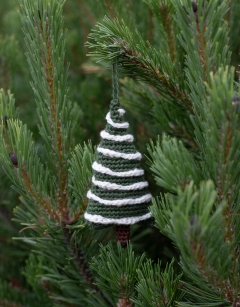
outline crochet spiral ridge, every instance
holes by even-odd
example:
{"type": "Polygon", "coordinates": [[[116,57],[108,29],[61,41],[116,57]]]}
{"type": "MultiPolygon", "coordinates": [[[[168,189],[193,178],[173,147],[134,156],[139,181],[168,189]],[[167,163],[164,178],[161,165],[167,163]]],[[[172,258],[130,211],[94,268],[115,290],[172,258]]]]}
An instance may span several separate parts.
{"type": "Polygon", "coordinates": [[[87,192],[88,206],[84,216],[87,221],[98,226],[119,225],[130,225],[152,218],[148,208],[150,206],[152,197],[148,190],[148,183],[144,178],[144,172],[140,165],[140,161],[143,156],[138,152],[133,144],[134,137],[128,133],[129,123],[124,120],[124,116],[125,110],[121,108],[118,99],[112,99],[110,106],[110,112],[106,115],[107,124],[105,129],[100,133],[101,141],[96,152],[96,160],[92,166],[93,170],[92,185],[91,189],[87,192]]]}

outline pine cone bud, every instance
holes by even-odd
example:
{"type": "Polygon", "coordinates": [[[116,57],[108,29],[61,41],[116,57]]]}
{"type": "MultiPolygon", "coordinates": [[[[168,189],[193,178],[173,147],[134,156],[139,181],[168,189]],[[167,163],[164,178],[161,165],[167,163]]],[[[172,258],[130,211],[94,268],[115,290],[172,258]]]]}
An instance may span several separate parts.
{"type": "Polygon", "coordinates": [[[12,151],[11,153],[10,151],[9,156],[11,160],[13,165],[16,167],[18,166],[18,161],[16,156],[12,151]]]}
{"type": "Polygon", "coordinates": [[[192,8],[194,13],[197,13],[198,7],[197,3],[194,1],[192,1],[192,8]]]}

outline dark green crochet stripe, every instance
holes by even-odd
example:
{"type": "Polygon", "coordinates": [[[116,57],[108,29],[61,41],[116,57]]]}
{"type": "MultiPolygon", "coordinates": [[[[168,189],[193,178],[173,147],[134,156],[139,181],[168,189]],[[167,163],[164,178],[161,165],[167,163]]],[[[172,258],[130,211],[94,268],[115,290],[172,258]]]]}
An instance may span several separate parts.
{"type": "Polygon", "coordinates": [[[145,179],[144,176],[130,177],[122,177],[112,176],[104,174],[94,171],[94,175],[96,180],[109,182],[124,185],[128,185],[133,184],[138,182],[142,182],[146,180],[145,179]]]}
{"type": "Polygon", "coordinates": [[[107,132],[114,135],[125,135],[129,134],[128,131],[128,129],[116,128],[115,128],[112,126],[108,124],[107,123],[105,130],[107,132]]]}
{"type": "Polygon", "coordinates": [[[150,202],[139,205],[131,205],[118,207],[112,206],[106,206],[92,200],[90,200],[88,205],[87,212],[90,214],[95,214],[100,215],[106,218],[116,218],[114,219],[129,217],[134,217],[143,215],[149,213],[149,209],[148,208],[151,204],[150,202]]]}
{"type": "Polygon", "coordinates": [[[112,141],[104,139],[102,139],[100,143],[100,147],[105,148],[111,150],[112,150],[123,153],[136,153],[136,149],[133,143],[129,142],[120,142],[112,141]]]}
{"type": "Polygon", "coordinates": [[[102,155],[104,154],[98,153],[96,156],[96,161],[106,167],[111,169],[113,171],[117,172],[128,171],[132,170],[136,168],[141,168],[140,163],[140,161],[136,160],[128,160],[120,158],[112,158],[102,155]]]}
{"type": "Polygon", "coordinates": [[[109,190],[103,189],[94,185],[93,185],[91,189],[92,193],[101,198],[107,200],[114,200],[128,198],[137,198],[145,195],[149,193],[147,188],[143,188],[142,190],[122,191],[118,190],[109,190]]]}
{"type": "MultiPolygon", "coordinates": [[[[88,221],[85,222],[90,226],[88,227],[94,230],[101,230],[109,227],[113,227],[117,225],[115,224],[106,224],[92,223],[88,221]]],[[[146,226],[153,226],[154,224],[154,219],[155,218],[151,217],[147,219],[136,223],[136,224],[146,226]]]]}

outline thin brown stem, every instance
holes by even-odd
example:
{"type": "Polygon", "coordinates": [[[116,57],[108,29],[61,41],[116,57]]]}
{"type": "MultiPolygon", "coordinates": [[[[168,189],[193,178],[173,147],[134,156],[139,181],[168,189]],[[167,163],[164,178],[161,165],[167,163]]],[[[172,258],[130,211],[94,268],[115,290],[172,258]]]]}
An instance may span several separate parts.
{"type": "Polygon", "coordinates": [[[33,190],[30,178],[27,170],[24,165],[22,165],[21,172],[22,178],[24,182],[26,188],[28,192],[37,204],[40,204],[49,216],[51,218],[58,222],[60,222],[60,220],[59,216],[56,211],[53,207],[51,203],[51,199],[50,198],[46,199],[42,196],[40,192],[36,191],[33,190]]]}
{"type": "MultiPolygon", "coordinates": [[[[60,221],[59,217],[56,211],[52,206],[50,197],[46,198],[38,191],[34,191],[28,171],[23,162],[19,173],[24,183],[24,185],[29,195],[32,197],[36,204],[40,204],[45,211],[49,216],[51,218],[58,222],[60,221]]],[[[14,167],[18,169],[19,167],[17,156],[13,151],[8,141],[8,137],[7,134],[8,130],[7,119],[3,131],[3,135],[4,143],[9,153],[9,157],[14,167]]]]}
{"type": "Polygon", "coordinates": [[[67,185],[66,162],[64,155],[64,152],[62,136],[62,124],[57,114],[59,105],[56,95],[56,89],[54,77],[54,62],[52,56],[52,49],[50,35],[50,26],[48,17],[46,17],[46,36],[44,36],[42,25],[38,26],[37,27],[42,50],[41,52],[42,58],[42,63],[45,70],[45,74],[49,92],[50,102],[50,122],[52,134],[53,138],[52,137],[53,142],[52,145],[53,151],[57,151],[55,155],[55,161],[56,173],[59,179],[56,196],[58,204],[58,211],[60,220],[67,224],[69,216],[67,185]],[[45,42],[46,48],[46,55],[43,47],[45,42]]]}
{"type": "Polygon", "coordinates": [[[104,0],[104,3],[108,11],[109,15],[113,18],[119,17],[118,16],[118,14],[115,8],[108,0],[104,0]]]}
{"type": "MultiPolygon", "coordinates": [[[[228,188],[228,190],[227,194],[224,192],[226,183],[231,184],[228,182],[230,178],[227,178],[227,174],[224,172],[225,175],[223,175],[223,168],[227,165],[232,144],[232,130],[230,118],[228,118],[227,123],[227,128],[222,131],[221,129],[220,132],[220,147],[219,152],[224,152],[224,160],[222,164],[223,165],[219,165],[218,170],[218,196],[221,203],[225,197],[226,201],[226,204],[224,212],[225,220],[225,225],[226,233],[225,240],[229,242],[233,241],[234,234],[234,230],[231,226],[232,215],[233,213],[231,209],[231,193],[232,195],[230,188],[228,188]],[[226,143],[225,145],[224,137],[225,133],[227,133],[226,138],[226,143]]],[[[220,158],[219,161],[221,161],[220,158]]]]}
{"type": "Polygon", "coordinates": [[[154,25],[153,20],[153,11],[151,10],[149,10],[149,22],[148,37],[148,41],[151,42],[153,41],[154,25]]]}
{"type": "Polygon", "coordinates": [[[171,122],[170,126],[171,128],[174,132],[174,134],[177,134],[179,138],[183,139],[188,145],[197,150],[199,150],[199,146],[198,145],[188,132],[184,126],[177,126],[176,124],[172,124],[171,122]]]}
{"type": "MultiPolygon", "coordinates": [[[[206,50],[206,40],[204,36],[201,31],[200,27],[198,14],[198,10],[196,9],[194,12],[195,19],[196,25],[197,35],[198,45],[198,49],[201,61],[202,66],[204,69],[205,80],[208,84],[209,82],[209,78],[207,68],[207,62],[205,50],[206,50]]],[[[206,23],[204,26],[204,32],[203,30],[204,34],[207,27],[206,23]]]]}
{"type": "MultiPolygon", "coordinates": [[[[231,243],[234,239],[234,230],[232,226],[232,219],[233,213],[231,207],[231,191],[228,187],[228,191],[226,193],[226,185],[231,185],[231,179],[227,173],[222,171],[226,166],[229,161],[229,156],[232,145],[232,130],[231,119],[227,117],[227,122],[220,131],[220,145],[219,152],[224,154],[223,160],[219,156],[218,179],[218,197],[220,202],[226,199],[226,205],[223,214],[225,218],[225,241],[231,243]]],[[[234,257],[232,268],[230,268],[229,277],[224,279],[220,278],[218,274],[214,269],[210,267],[205,257],[206,251],[203,242],[198,247],[194,239],[191,241],[191,247],[196,257],[196,264],[199,270],[204,278],[209,284],[213,284],[218,292],[224,295],[226,299],[234,305],[231,306],[238,306],[239,298],[236,299],[236,294],[238,294],[238,290],[235,285],[232,281],[236,278],[234,268],[239,256],[236,250],[232,250],[234,257]]]]}
{"type": "Polygon", "coordinates": [[[164,3],[163,2],[160,6],[160,10],[163,18],[163,23],[165,30],[167,34],[167,38],[169,47],[169,51],[173,62],[174,62],[176,57],[175,46],[174,32],[173,31],[171,22],[172,16],[172,15],[170,12],[169,6],[164,3]]]}
{"type": "MultiPolygon", "coordinates": [[[[94,14],[93,16],[92,12],[86,4],[86,2],[82,0],[78,0],[79,7],[80,7],[84,14],[87,18],[88,22],[90,22],[92,28],[96,24],[96,20],[94,14]]],[[[81,24],[84,25],[84,23],[81,24]]]]}
{"type": "Polygon", "coordinates": [[[129,62],[137,67],[139,67],[150,74],[152,77],[158,80],[167,90],[171,97],[175,98],[178,102],[179,101],[183,102],[183,106],[192,112],[192,102],[188,96],[186,95],[184,91],[180,89],[179,85],[173,85],[171,82],[169,77],[165,74],[163,75],[161,71],[156,67],[153,67],[146,64],[145,61],[144,57],[137,51],[131,49],[126,45],[124,41],[119,41],[118,44],[120,44],[124,51],[121,56],[121,57],[125,57],[129,62]],[[138,60],[142,58],[142,61],[138,60]]]}
{"type": "Polygon", "coordinates": [[[224,295],[226,300],[232,303],[235,302],[235,294],[237,290],[233,288],[231,284],[229,279],[220,279],[217,272],[212,268],[209,265],[206,260],[205,255],[206,252],[204,248],[204,246],[201,242],[200,246],[197,244],[195,239],[191,239],[191,248],[194,254],[196,262],[196,266],[200,272],[207,283],[214,286],[214,289],[219,293],[224,295]]]}

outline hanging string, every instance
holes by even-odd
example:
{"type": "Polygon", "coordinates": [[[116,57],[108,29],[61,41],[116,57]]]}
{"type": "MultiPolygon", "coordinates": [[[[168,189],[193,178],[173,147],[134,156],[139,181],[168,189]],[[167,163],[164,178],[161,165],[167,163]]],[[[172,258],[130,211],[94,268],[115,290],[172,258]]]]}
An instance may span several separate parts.
{"type": "Polygon", "coordinates": [[[119,79],[118,64],[118,60],[116,57],[114,64],[113,62],[112,71],[112,92],[113,100],[114,100],[118,101],[119,99],[119,79]]]}

